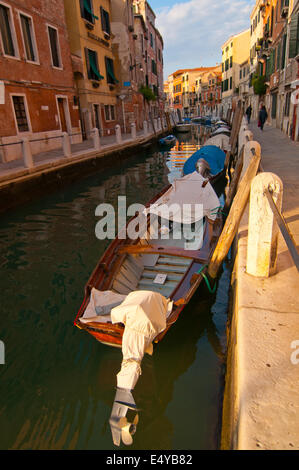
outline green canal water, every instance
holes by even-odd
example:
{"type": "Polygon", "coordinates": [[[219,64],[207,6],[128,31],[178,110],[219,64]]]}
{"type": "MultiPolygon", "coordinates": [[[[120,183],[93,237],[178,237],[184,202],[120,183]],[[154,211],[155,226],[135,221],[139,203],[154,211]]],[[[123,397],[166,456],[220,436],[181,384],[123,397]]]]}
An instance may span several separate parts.
{"type": "MultiPolygon", "coordinates": [[[[83,288],[98,259],[110,241],[99,241],[95,235],[95,208],[102,202],[112,203],[116,208],[118,195],[126,195],[128,204],[135,202],[145,203],[179,174],[188,148],[188,137],[183,137],[178,147],[168,152],[162,152],[156,147],[143,151],[117,168],[95,174],[2,216],[0,224],[1,252],[1,314],[0,339],[5,345],[5,364],[0,366],[0,449],[114,449],[108,422],[115,394],[116,376],[121,364],[121,350],[102,345],[85,332],[74,327],[73,322],[83,298],[83,288]]],[[[142,374],[133,394],[137,405],[140,409],[139,422],[132,447],[122,447],[129,450],[140,449],[216,449],[219,445],[225,350],[225,338],[230,272],[228,267],[224,266],[215,295],[208,297],[196,296],[184,311],[181,317],[157,346],[152,357],[146,355],[142,364],[142,374]]]]}

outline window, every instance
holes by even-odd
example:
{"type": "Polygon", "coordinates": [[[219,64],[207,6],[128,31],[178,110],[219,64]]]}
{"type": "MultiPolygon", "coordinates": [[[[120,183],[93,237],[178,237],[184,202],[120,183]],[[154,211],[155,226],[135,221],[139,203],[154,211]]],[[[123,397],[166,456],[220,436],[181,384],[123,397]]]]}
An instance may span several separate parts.
{"type": "Polygon", "coordinates": [[[115,109],[114,105],[106,105],[104,106],[105,116],[105,120],[107,121],[111,121],[115,120],[115,109]]]}
{"type": "Polygon", "coordinates": [[[18,56],[17,46],[15,40],[15,34],[13,26],[11,12],[10,8],[0,4],[0,29],[2,42],[2,46],[4,51],[4,54],[9,56],[16,57],[18,56]]]}
{"type": "Polygon", "coordinates": [[[113,60],[107,57],[105,57],[106,73],[107,83],[110,84],[114,84],[118,83],[118,81],[115,76],[114,73],[114,65],[113,60]]]}
{"type": "Polygon", "coordinates": [[[27,132],[29,131],[29,127],[26,110],[24,96],[12,96],[13,103],[16,120],[19,133],[20,132],[27,132]]]}
{"type": "Polygon", "coordinates": [[[35,41],[33,31],[33,23],[31,18],[23,14],[20,14],[20,18],[22,34],[24,43],[25,53],[27,61],[37,62],[37,54],[35,41]]]}
{"type": "Polygon", "coordinates": [[[109,13],[101,7],[100,6],[101,18],[102,29],[106,34],[110,35],[110,24],[109,13]]]}
{"type": "Polygon", "coordinates": [[[292,92],[288,92],[286,95],[285,101],[284,112],[284,116],[289,116],[290,109],[291,93],[292,92]]]}
{"type": "Polygon", "coordinates": [[[99,19],[98,18],[95,14],[94,16],[92,1],[93,0],[80,0],[80,5],[81,17],[87,21],[91,23],[95,23],[95,19],[99,19]]]}
{"type": "Polygon", "coordinates": [[[299,13],[296,14],[298,15],[292,15],[290,26],[290,31],[289,50],[289,58],[294,58],[299,52],[299,13]]]}
{"type": "Polygon", "coordinates": [[[100,75],[98,63],[98,57],[97,52],[89,49],[85,48],[86,66],[87,70],[87,74],[89,79],[98,81],[104,78],[102,75],[100,75]]]}
{"type": "Polygon", "coordinates": [[[56,28],[49,26],[48,25],[48,30],[50,46],[52,62],[53,67],[61,68],[62,65],[61,62],[59,47],[58,32],[56,28]]]}
{"type": "Polygon", "coordinates": [[[233,65],[233,58],[231,55],[229,61],[230,59],[230,69],[233,65]]]}
{"type": "Polygon", "coordinates": [[[230,77],[230,84],[229,88],[232,89],[232,77],[230,77]]]}
{"type": "Polygon", "coordinates": [[[281,62],[281,69],[282,71],[285,67],[285,63],[286,49],[287,36],[285,33],[282,40],[282,45],[281,62]]]}
{"type": "Polygon", "coordinates": [[[272,119],[275,119],[276,118],[277,102],[277,93],[272,95],[272,104],[271,115],[272,119]]]}
{"type": "Polygon", "coordinates": [[[156,75],[157,75],[157,68],[156,63],[152,58],[152,73],[156,75]]]}

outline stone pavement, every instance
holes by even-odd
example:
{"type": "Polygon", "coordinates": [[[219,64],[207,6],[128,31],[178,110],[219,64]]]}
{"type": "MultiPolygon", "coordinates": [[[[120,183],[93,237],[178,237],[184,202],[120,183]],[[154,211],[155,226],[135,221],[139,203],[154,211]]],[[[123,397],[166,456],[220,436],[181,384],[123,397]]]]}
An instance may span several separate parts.
{"type": "MultiPolygon", "coordinates": [[[[299,275],[283,238],[279,234],[277,265],[277,273],[269,278],[256,278],[246,273],[248,214],[248,207],[240,224],[237,239],[237,254],[232,279],[234,295],[233,316],[231,322],[222,431],[222,448],[244,449],[282,449],[286,450],[299,449],[299,395],[298,391],[299,377],[299,275]]],[[[279,130],[266,125],[262,132],[254,121],[248,128],[253,132],[253,140],[260,142],[262,158],[261,164],[264,171],[275,173],[281,178],[284,186],[282,212],[290,230],[298,246],[299,231],[299,144],[292,141],[279,130]]]]}

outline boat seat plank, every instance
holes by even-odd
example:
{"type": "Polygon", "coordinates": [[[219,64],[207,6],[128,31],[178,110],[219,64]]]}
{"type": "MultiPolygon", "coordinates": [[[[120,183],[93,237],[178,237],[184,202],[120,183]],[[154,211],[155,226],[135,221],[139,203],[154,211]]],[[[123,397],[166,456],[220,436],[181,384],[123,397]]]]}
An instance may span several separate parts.
{"type": "Polygon", "coordinates": [[[201,261],[202,259],[200,251],[196,250],[186,250],[183,248],[154,245],[141,246],[140,244],[136,245],[121,246],[118,251],[121,254],[125,253],[132,254],[134,253],[145,254],[149,253],[156,254],[158,253],[162,255],[177,256],[201,261]]]}
{"type": "Polygon", "coordinates": [[[139,283],[139,285],[142,284],[150,286],[155,286],[157,285],[167,287],[172,287],[172,288],[176,287],[177,283],[177,281],[172,280],[168,280],[168,277],[166,280],[164,284],[157,284],[153,282],[153,279],[150,279],[142,278],[139,283]]]}
{"type": "Polygon", "coordinates": [[[180,273],[184,274],[188,268],[189,267],[183,266],[179,266],[163,264],[157,264],[156,266],[148,268],[149,269],[153,271],[162,272],[166,271],[164,272],[180,273]]]}
{"type": "Polygon", "coordinates": [[[161,294],[167,298],[169,297],[173,290],[173,289],[172,285],[171,287],[162,285],[155,284],[149,285],[141,283],[139,283],[139,286],[140,290],[148,290],[160,293],[161,294]]]}
{"type": "Polygon", "coordinates": [[[134,283],[134,281],[132,282],[127,279],[120,271],[116,276],[115,279],[116,281],[120,281],[123,285],[127,287],[131,290],[135,290],[137,286],[138,282],[137,278],[134,283]]]}
{"type": "MultiPolygon", "coordinates": [[[[165,273],[163,274],[167,274],[167,279],[179,282],[182,278],[183,274],[181,272],[180,274],[176,273],[168,272],[170,273],[165,273]]],[[[154,279],[158,273],[154,271],[146,270],[143,273],[142,278],[145,278],[154,279]]]]}
{"type": "Polygon", "coordinates": [[[118,293],[123,294],[128,294],[133,290],[123,284],[118,280],[115,279],[112,286],[112,289],[118,293]]]}
{"type": "Polygon", "coordinates": [[[189,266],[192,261],[191,259],[182,258],[176,257],[170,257],[160,256],[159,260],[158,261],[159,264],[167,264],[182,265],[189,266]]]}

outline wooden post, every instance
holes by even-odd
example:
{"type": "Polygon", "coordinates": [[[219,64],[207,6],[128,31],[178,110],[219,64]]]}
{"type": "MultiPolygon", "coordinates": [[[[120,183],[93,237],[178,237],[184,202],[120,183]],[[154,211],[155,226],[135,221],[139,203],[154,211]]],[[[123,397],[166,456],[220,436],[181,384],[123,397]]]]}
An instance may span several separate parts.
{"type": "Polygon", "coordinates": [[[248,167],[241,181],[231,207],[223,229],[211,259],[208,269],[208,274],[210,278],[215,279],[217,275],[220,266],[224,260],[228,253],[232,242],[237,232],[238,226],[248,201],[250,190],[250,185],[257,172],[260,162],[261,157],[260,152],[252,152],[252,157],[248,167]]]}
{"type": "Polygon", "coordinates": [[[228,210],[230,206],[235,195],[240,178],[243,166],[244,146],[244,144],[241,150],[241,152],[238,158],[234,172],[232,176],[231,180],[225,200],[224,211],[228,210]]]}
{"type": "Polygon", "coordinates": [[[249,213],[247,256],[246,272],[254,276],[261,277],[268,277],[272,275],[276,272],[277,247],[279,228],[264,191],[268,188],[279,211],[281,211],[283,190],[283,185],[281,179],[276,175],[268,172],[259,174],[252,180],[251,187],[249,213]]]}
{"type": "Polygon", "coordinates": [[[30,144],[30,143],[26,137],[23,137],[22,140],[21,149],[22,147],[22,154],[25,168],[33,168],[34,166],[31,149],[30,144]]]}
{"type": "Polygon", "coordinates": [[[250,141],[245,143],[243,157],[243,166],[241,174],[240,179],[242,179],[248,167],[252,157],[252,152],[261,153],[261,148],[259,143],[255,141],[250,141]]]}

